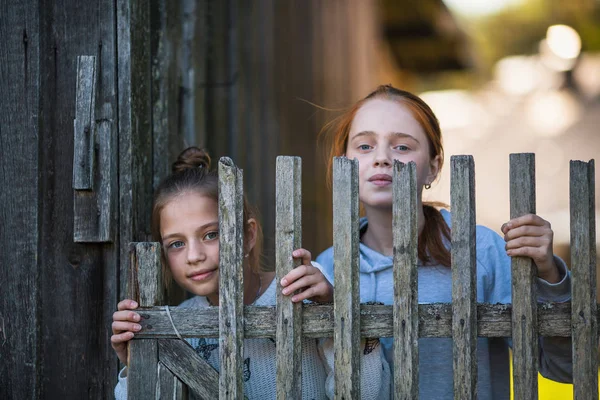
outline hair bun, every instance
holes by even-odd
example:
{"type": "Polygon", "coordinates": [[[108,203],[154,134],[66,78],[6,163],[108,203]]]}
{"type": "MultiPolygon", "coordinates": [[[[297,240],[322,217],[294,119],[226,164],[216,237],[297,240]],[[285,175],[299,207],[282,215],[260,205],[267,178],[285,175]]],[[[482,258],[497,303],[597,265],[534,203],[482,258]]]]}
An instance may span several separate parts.
{"type": "Polygon", "coordinates": [[[211,163],[211,159],[208,153],[204,150],[193,146],[186,149],[179,155],[177,160],[173,163],[172,168],[172,173],[178,173],[190,169],[199,168],[203,168],[209,171],[211,163]]]}

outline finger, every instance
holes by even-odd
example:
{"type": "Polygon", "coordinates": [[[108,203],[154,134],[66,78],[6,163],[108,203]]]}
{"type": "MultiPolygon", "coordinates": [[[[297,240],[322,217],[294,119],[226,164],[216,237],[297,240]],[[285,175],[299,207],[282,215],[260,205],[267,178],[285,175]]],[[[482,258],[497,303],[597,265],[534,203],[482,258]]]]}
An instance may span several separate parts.
{"type": "Polygon", "coordinates": [[[117,309],[120,311],[130,309],[135,309],[138,307],[138,303],[133,300],[129,299],[125,299],[118,303],[117,309]]]}
{"type": "Polygon", "coordinates": [[[116,321],[111,324],[113,334],[119,334],[125,331],[136,332],[140,331],[142,329],[141,325],[134,323],[128,322],[116,321]]]}
{"type": "Polygon", "coordinates": [[[550,239],[544,236],[536,237],[526,236],[510,240],[506,242],[505,249],[508,250],[513,249],[517,249],[523,247],[530,247],[543,248],[547,250],[549,249],[551,243],[550,239]]]}
{"type": "Polygon", "coordinates": [[[314,267],[306,265],[300,265],[292,270],[281,279],[281,285],[285,287],[291,284],[297,280],[307,275],[311,274],[314,267]]]}
{"type": "Polygon", "coordinates": [[[303,290],[303,288],[306,288],[318,283],[318,279],[316,279],[312,276],[304,276],[288,286],[283,289],[282,292],[284,295],[288,295],[293,294],[297,291],[303,290]]]}
{"type": "Polygon", "coordinates": [[[526,225],[510,229],[505,233],[504,240],[507,241],[515,239],[521,237],[538,237],[547,236],[551,237],[553,234],[552,230],[546,227],[533,225],[526,225]]]}
{"type": "Polygon", "coordinates": [[[124,332],[120,334],[111,335],[111,344],[113,348],[117,349],[117,347],[123,343],[127,342],[130,340],[134,337],[134,333],[132,332],[124,332]]]}
{"type": "Polygon", "coordinates": [[[546,251],[538,247],[520,247],[513,249],[507,250],[507,255],[514,257],[516,256],[521,257],[528,257],[533,259],[536,263],[540,262],[541,263],[545,261],[548,257],[546,251]]]}
{"type": "Polygon", "coordinates": [[[310,265],[312,260],[311,252],[305,249],[301,248],[293,251],[292,254],[293,258],[297,259],[301,259],[301,263],[305,265],[310,265]]]}
{"type": "Polygon", "coordinates": [[[136,322],[140,321],[141,318],[139,314],[135,312],[131,311],[118,311],[114,313],[113,314],[113,321],[127,321],[136,322]]]}
{"type": "Polygon", "coordinates": [[[542,218],[535,214],[528,214],[512,219],[505,224],[509,230],[520,226],[527,225],[543,226],[546,225],[550,228],[550,223],[542,218]]]}
{"type": "Polygon", "coordinates": [[[309,287],[304,290],[297,293],[291,298],[292,302],[300,302],[307,299],[314,297],[316,294],[315,289],[312,285],[311,287],[309,287]]]}

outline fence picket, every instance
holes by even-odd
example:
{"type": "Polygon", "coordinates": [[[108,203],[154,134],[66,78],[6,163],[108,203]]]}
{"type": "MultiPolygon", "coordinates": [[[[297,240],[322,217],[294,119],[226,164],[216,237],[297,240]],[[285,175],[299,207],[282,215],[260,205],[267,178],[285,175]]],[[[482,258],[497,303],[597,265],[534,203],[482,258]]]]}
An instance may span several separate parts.
{"type": "MultiPolygon", "coordinates": [[[[334,159],[334,256],[335,278],[334,305],[316,305],[306,308],[281,295],[278,283],[276,307],[243,307],[243,193],[242,172],[227,157],[219,161],[220,311],[211,308],[197,310],[175,309],[170,312],[182,337],[219,337],[221,365],[217,386],[217,373],[181,340],[156,340],[175,337],[172,321],[160,305],[164,303],[160,259],[160,243],[131,243],[130,248],[130,297],[139,300],[142,328],[129,346],[128,399],[167,397],[182,400],[187,397],[187,385],[202,397],[214,398],[218,389],[220,398],[243,399],[242,369],[244,337],[260,338],[276,336],[277,347],[277,399],[301,398],[302,337],[334,337],[335,398],[360,399],[360,338],[394,336],[394,399],[418,399],[418,342],[420,337],[453,337],[454,397],[460,399],[477,397],[477,337],[513,337],[514,399],[537,399],[538,336],[573,337],[574,399],[598,399],[598,386],[596,276],[594,162],[571,162],[570,198],[571,202],[572,303],[537,304],[534,265],[530,258],[512,257],[512,304],[477,304],[476,287],[475,196],[473,156],[452,156],[451,161],[451,199],[453,211],[452,244],[452,304],[418,304],[418,238],[416,165],[394,162],[393,185],[394,306],[359,304],[359,238],[358,161],[340,157],[334,159]],[[191,360],[186,364],[177,363],[182,359],[191,360]]],[[[277,157],[277,229],[276,272],[279,279],[298,264],[291,257],[292,250],[301,246],[301,159],[297,157],[277,157]]],[[[511,218],[535,212],[535,160],[533,154],[510,154],[511,218]]]]}
{"type": "Polygon", "coordinates": [[[595,193],[594,184],[595,180],[594,161],[588,163],[577,161],[570,161],[570,200],[571,230],[572,308],[571,312],[572,330],[574,399],[579,400],[598,399],[598,356],[597,349],[598,340],[596,286],[595,193]]]}
{"type": "Polygon", "coordinates": [[[219,391],[219,373],[209,364],[186,342],[177,339],[173,340],[159,340],[159,355],[160,363],[166,367],[199,396],[203,399],[217,399],[219,391]],[[180,362],[185,359],[185,363],[180,362]]]}
{"type": "Polygon", "coordinates": [[[158,362],[158,378],[157,399],[183,400],[187,400],[186,391],[185,391],[183,382],[161,362],[158,362]]]}
{"type": "Polygon", "coordinates": [[[297,157],[287,157],[281,156],[277,158],[276,183],[276,257],[277,303],[276,359],[277,369],[277,399],[302,399],[302,389],[302,303],[293,303],[290,296],[284,296],[281,291],[280,279],[299,264],[292,257],[293,250],[301,247],[301,159],[297,157]]]}
{"type": "Polygon", "coordinates": [[[335,283],[334,296],[334,343],[335,395],[336,399],[360,399],[360,330],[359,277],[359,212],[358,189],[358,161],[348,159],[344,157],[336,157],[334,161],[333,174],[334,178],[333,191],[334,260],[334,279],[335,283]]]}
{"type": "Polygon", "coordinates": [[[219,176],[219,236],[220,240],[219,255],[220,259],[219,272],[219,345],[220,363],[219,386],[219,398],[223,400],[228,399],[244,399],[242,375],[243,355],[243,252],[243,173],[234,164],[230,158],[222,157],[219,162],[218,172],[219,176]]]}
{"type": "MultiPolygon", "coordinates": [[[[538,335],[536,290],[534,278],[535,266],[532,259],[525,257],[512,257],[511,263],[512,277],[512,303],[513,307],[512,320],[513,360],[514,400],[534,400],[538,398],[538,335]]],[[[510,154],[510,219],[536,212],[535,195],[535,159],[534,154],[528,153],[510,154]]]]}
{"type": "Polygon", "coordinates": [[[451,156],[451,196],[452,218],[451,260],[452,268],[452,299],[453,315],[452,324],[453,346],[454,393],[454,399],[477,399],[477,312],[476,303],[477,299],[476,276],[476,234],[474,161],[472,156],[451,156]]]}
{"type": "MultiPolygon", "coordinates": [[[[143,312],[144,308],[163,304],[163,289],[161,275],[160,244],[147,242],[130,243],[130,287],[132,296],[139,304],[139,312],[142,320],[148,318],[143,312]]],[[[156,398],[158,375],[157,365],[158,361],[158,344],[156,340],[142,339],[129,342],[128,394],[128,400],[156,398]]]]}
{"type": "Polygon", "coordinates": [[[416,167],[414,161],[404,165],[398,161],[394,161],[393,180],[393,238],[394,256],[393,265],[394,287],[393,329],[394,335],[394,399],[417,399],[419,392],[419,386],[418,341],[419,337],[418,288],[417,280],[418,276],[417,264],[418,260],[417,246],[418,242],[417,193],[416,167]]]}

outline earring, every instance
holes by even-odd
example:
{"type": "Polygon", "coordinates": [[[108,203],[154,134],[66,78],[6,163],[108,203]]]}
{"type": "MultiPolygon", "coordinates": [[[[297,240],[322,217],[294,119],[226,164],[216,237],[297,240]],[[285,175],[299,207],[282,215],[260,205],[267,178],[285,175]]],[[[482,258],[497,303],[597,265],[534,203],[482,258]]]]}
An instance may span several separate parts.
{"type": "Polygon", "coordinates": [[[249,257],[249,253],[248,253],[244,255],[244,258],[248,258],[249,257]]]}
{"type": "Polygon", "coordinates": [[[431,188],[431,184],[429,183],[428,183],[424,185],[424,188],[427,190],[431,188]]]}

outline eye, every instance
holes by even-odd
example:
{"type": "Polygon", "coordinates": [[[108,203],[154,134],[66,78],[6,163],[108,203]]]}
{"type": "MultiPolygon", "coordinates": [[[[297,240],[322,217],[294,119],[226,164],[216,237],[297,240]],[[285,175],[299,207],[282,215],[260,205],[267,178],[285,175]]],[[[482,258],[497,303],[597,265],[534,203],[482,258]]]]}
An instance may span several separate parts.
{"type": "Polygon", "coordinates": [[[182,241],[176,240],[178,241],[171,242],[171,243],[167,245],[167,249],[178,249],[184,246],[184,244],[182,241]]]}
{"type": "Polygon", "coordinates": [[[367,144],[362,144],[358,146],[358,149],[361,150],[369,150],[373,147],[367,144]]]}
{"type": "Polygon", "coordinates": [[[206,233],[203,239],[204,240],[208,240],[206,241],[218,239],[219,235],[218,231],[213,231],[206,233]]]}
{"type": "Polygon", "coordinates": [[[407,151],[411,149],[408,146],[404,145],[398,145],[394,147],[396,150],[403,151],[407,151]]]}

